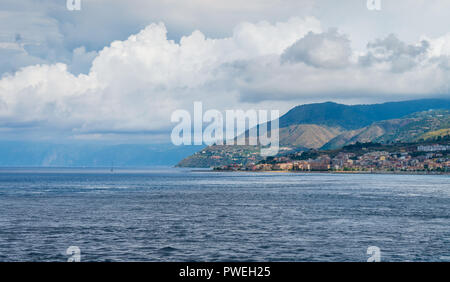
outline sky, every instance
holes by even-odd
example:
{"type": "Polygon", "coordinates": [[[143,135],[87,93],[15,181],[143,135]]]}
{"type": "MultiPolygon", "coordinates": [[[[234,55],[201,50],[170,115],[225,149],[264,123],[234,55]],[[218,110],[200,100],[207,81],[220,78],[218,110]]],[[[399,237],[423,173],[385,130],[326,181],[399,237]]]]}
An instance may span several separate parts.
{"type": "Polygon", "coordinates": [[[167,141],[174,125],[170,121],[171,113],[177,109],[192,110],[194,101],[202,101],[205,109],[276,109],[283,113],[298,104],[332,101],[350,104],[380,102],[435,97],[449,97],[450,87],[450,0],[381,0],[381,10],[368,9],[366,0],[325,1],[321,0],[248,0],[244,1],[182,0],[123,1],[113,0],[81,0],[81,10],[69,11],[64,0],[1,0],[0,5],[0,140],[57,140],[147,143],[167,141]]]}

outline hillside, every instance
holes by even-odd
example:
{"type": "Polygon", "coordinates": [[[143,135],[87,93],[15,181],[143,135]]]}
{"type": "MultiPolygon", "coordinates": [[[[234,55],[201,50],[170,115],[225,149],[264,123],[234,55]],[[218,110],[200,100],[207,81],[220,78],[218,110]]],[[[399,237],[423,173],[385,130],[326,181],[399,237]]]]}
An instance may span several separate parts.
{"type": "Polygon", "coordinates": [[[254,162],[255,163],[260,161],[263,159],[259,153],[259,148],[255,146],[235,146],[217,145],[209,146],[182,160],[177,166],[182,167],[204,167],[202,168],[213,167],[223,165],[228,165],[238,163],[246,164],[250,162],[254,162]]]}
{"type": "Polygon", "coordinates": [[[297,125],[292,125],[288,127],[280,128],[280,145],[284,146],[295,147],[319,148],[328,142],[335,137],[343,132],[342,129],[335,127],[321,126],[313,124],[299,124],[297,125]]]}
{"type": "Polygon", "coordinates": [[[447,128],[438,130],[435,131],[431,131],[424,134],[419,138],[422,139],[426,141],[432,139],[432,140],[445,137],[446,136],[450,136],[450,128],[447,128]]]}
{"type": "MultiPolygon", "coordinates": [[[[446,128],[446,121],[441,117],[448,116],[448,112],[427,111],[437,109],[450,110],[450,100],[444,99],[425,99],[418,100],[368,105],[346,105],[329,102],[297,106],[288,112],[280,118],[280,145],[286,150],[319,149],[333,149],[358,142],[407,142],[425,138],[432,132],[446,128]]],[[[197,153],[181,161],[177,166],[188,167],[209,167],[249,161],[243,156],[249,152],[259,152],[259,148],[250,146],[219,146],[206,147],[204,155],[197,153]]],[[[432,134],[443,134],[439,131],[432,134]]]]}
{"type": "Polygon", "coordinates": [[[382,143],[407,142],[413,142],[438,136],[442,136],[447,132],[450,127],[450,110],[435,110],[416,113],[407,116],[401,119],[395,119],[377,122],[367,127],[354,131],[344,133],[334,138],[322,147],[322,149],[336,149],[349,144],[373,142],[382,143]]]}

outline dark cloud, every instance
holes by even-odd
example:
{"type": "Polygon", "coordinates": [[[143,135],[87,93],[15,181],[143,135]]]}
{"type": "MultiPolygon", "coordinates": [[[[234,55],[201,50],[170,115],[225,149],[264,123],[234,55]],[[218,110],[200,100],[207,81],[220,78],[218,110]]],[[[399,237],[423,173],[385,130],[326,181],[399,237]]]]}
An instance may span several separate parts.
{"type": "Polygon", "coordinates": [[[5,73],[13,73],[17,71],[21,68],[30,65],[46,63],[46,61],[38,57],[35,57],[28,54],[26,52],[16,45],[12,45],[12,47],[6,47],[0,48],[0,77],[5,73]]]}
{"type": "Polygon", "coordinates": [[[386,62],[391,64],[391,70],[394,72],[402,72],[410,70],[416,66],[427,52],[430,46],[429,42],[423,39],[418,45],[408,45],[397,38],[394,34],[391,34],[383,39],[378,39],[372,42],[367,45],[367,54],[359,58],[359,63],[364,66],[372,66],[373,64],[386,62]]]}
{"type": "Polygon", "coordinates": [[[347,37],[338,33],[336,29],[330,29],[328,32],[317,34],[311,32],[296,42],[291,46],[285,50],[281,57],[282,62],[289,62],[293,63],[302,62],[311,66],[322,68],[341,68],[347,66],[352,52],[350,45],[350,42],[347,37]]]}

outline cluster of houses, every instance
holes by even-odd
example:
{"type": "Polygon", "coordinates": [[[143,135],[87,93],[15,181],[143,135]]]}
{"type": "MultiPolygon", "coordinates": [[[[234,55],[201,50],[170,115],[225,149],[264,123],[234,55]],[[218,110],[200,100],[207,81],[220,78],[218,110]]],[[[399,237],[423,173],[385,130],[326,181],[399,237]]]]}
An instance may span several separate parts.
{"type": "Polygon", "coordinates": [[[417,147],[417,151],[426,152],[432,152],[445,151],[449,150],[450,152],[450,145],[445,145],[435,144],[433,145],[422,145],[417,147]]]}
{"type": "Polygon", "coordinates": [[[328,154],[323,154],[314,159],[300,160],[286,156],[274,158],[270,163],[249,163],[245,165],[239,164],[234,164],[215,168],[218,170],[234,170],[257,171],[359,171],[406,171],[415,172],[419,171],[450,172],[450,160],[443,151],[450,149],[448,147],[438,145],[434,146],[418,147],[416,152],[424,152],[420,154],[414,154],[407,152],[396,152],[376,151],[368,152],[358,156],[354,153],[341,152],[331,158],[328,154]]]}

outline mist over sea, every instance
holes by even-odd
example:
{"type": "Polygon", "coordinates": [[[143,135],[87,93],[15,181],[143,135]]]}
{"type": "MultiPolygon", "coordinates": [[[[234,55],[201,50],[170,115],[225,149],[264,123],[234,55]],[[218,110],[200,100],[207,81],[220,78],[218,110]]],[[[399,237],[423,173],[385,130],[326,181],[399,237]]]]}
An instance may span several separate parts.
{"type": "Polygon", "coordinates": [[[366,261],[369,256],[366,252],[369,246],[378,246],[381,251],[381,261],[450,261],[450,175],[413,175],[290,173],[264,173],[193,171],[185,169],[116,169],[112,172],[108,169],[0,169],[0,261],[67,261],[66,249],[71,245],[81,249],[81,261],[366,261]]]}

